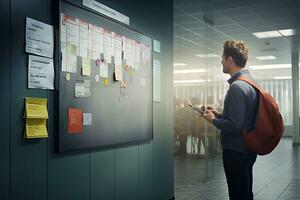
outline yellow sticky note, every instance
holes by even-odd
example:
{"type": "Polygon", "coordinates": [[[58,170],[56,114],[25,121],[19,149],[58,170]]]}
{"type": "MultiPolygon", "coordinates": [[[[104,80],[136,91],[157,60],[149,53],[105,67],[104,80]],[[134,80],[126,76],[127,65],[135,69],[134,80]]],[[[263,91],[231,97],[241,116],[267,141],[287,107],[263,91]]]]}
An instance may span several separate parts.
{"type": "Polygon", "coordinates": [[[85,76],[90,76],[91,74],[91,63],[90,59],[84,58],[82,58],[82,75],[85,76]]]}
{"type": "Polygon", "coordinates": [[[47,103],[47,99],[45,98],[26,98],[25,101],[25,118],[39,118],[48,119],[47,103]]]}
{"type": "Polygon", "coordinates": [[[122,67],[118,65],[115,65],[115,80],[122,81],[123,80],[122,75],[122,67]]]}
{"type": "Polygon", "coordinates": [[[77,51],[77,47],[75,45],[68,43],[67,44],[66,49],[68,54],[76,55],[77,51]]]}
{"type": "Polygon", "coordinates": [[[132,69],[130,69],[129,74],[130,76],[134,76],[134,70],[132,69]]]}
{"type": "Polygon", "coordinates": [[[26,119],[25,136],[25,138],[47,138],[48,136],[46,124],[46,119],[26,119]]]}
{"type": "Polygon", "coordinates": [[[108,79],[104,79],[104,85],[107,86],[108,86],[109,82],[109,80],[108,79]]]}

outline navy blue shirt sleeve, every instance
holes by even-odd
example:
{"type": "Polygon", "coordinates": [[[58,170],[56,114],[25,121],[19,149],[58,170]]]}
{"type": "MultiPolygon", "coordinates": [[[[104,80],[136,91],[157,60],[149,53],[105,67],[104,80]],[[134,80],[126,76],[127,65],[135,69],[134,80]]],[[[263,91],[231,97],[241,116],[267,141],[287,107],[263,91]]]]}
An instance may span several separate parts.
{"type": "Polygon", "coordinates": [[[213,125],[217,127],[219,129],[226,131],[238,131],[243,129],[244,121],[245,121],[246,109],[246,95],[242,88],[241,89],[240,85],[233,83],[230,87],[228,92],[226,101],[228,110],[226,117],[222,116],[219,118],[215,118],[213,121],[213,125]]]}

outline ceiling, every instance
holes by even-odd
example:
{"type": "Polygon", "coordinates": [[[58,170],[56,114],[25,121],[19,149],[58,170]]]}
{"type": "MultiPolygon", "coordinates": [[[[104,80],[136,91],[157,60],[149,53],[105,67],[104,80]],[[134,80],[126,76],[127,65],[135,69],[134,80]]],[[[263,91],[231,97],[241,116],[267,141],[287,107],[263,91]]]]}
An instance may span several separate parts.
{"type": "Polygon", "coordinates": [[[288,29],[293,29],[298,30],[300,26],[300,1],[294,0],[196,0],[174,0],[174,63],[183,63],[187,66],[174,66],[174,70],[205,68],[207,72],[200,74],[174,74],[174,80],[193,79],[197,79],[202,76],[213,81],[222,80],[227,77],[222,75],[221,58],[222,48],[224,41],[230,39],[243,40],[249,48],[249,57],[247,66],[257,79],[272,79],[277,76],[291,76],[291,69],[252,70],[250,66],[257,65],[282,64],[287,64],[291,63],[291,47],[298,35],[282,37],[260,39],[251,34],[257,32],[288,29]],[[219,57],[211,58],[201,58],[194,56],[197,54],[210,54],[208,53],[220,55],[219,57]],[[276,60],[257,60],[256,56],[268,56],[270,55],[275,56],[276,60]]]}

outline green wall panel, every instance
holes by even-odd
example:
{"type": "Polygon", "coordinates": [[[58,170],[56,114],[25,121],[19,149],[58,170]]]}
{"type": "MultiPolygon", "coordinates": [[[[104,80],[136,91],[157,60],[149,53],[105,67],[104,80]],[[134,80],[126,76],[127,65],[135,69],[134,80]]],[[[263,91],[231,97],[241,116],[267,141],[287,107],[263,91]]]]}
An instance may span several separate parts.
{"type": "Polygon", "coordinates": [[[77,200],[89,199],[89,190],[90,184],[89,180],[90,176],[89,165],[90,160],[89,153],[86,151],[79,154],[72,153],[56,156],[58,155],[49,155],[48,168],[48,200],[64,200],[68,199],[77,200]]]}
{"type": "Polygon", "coordinates": [[[153,181],[153,142],[143,144],[139,145],[139,199],[148,200],[153,200],[154,198],[154,193],[153,195],[154,190],[153,181]]]}
{"type": "Polygon", "coordinates": [[[119,200],[136,200],[138,199],[139,183],[139,172],[138,163],[139,165],[138,158],[139,158],[138,153],[138,146],[131,146],[129,147],[121,147],[115,150],[115,167],[116,189],[116,199],[119,200]]]}
{"type": "Polygon", "coordinates": [[[24,107],[24,97],[30,96],[33,97],[47,97],[47,92],[39,90],[31,90],[27,89],[27,63],[28,55],[24,52],[25,42],[25,17],[27,16],[47,23],[47,18],[48,2],[40,0],[18,1],[12,0],[11,3],[11,57],[12,57],[11,64],[11,119],[10,123],[11,129],[11,153],[10,157],[11,161],[11,178],[10,182],[11,192],[11,199],[16,200],[20,199],[27,200],[37,200],[46,198],[47,190],[46,184],[47,182],[47,157],[45,156],[47,152],[47,139],[39,140],[40,139],[27,141],[23,139],[24,129],[24,121],[23,117],[24,107]]]}
{"type": "Polygon", "coordinates": [[[0,108],[1,112],[0,117],[1,130],[0,151],[0,195],[0,199],[9,199],[9,173],[10,175],[9,166],[9,146],[10,124],[9,126],[10,118],[10,50],[9,41],[10,31],[9,33],[10,27],[10,23],[9,19],[10,13],[10,4],[9,0],[2,0],[0,3],[0,22],[3,30],[7,31],[0,31],[0,39],[1,43],[0,54],[1,55],[0,60],[0,65],[2,69],[0,75],[0,90],[2,93],[0,100],[0,108]]]}
{"type": "Polygon", "coordinates": [[[103,150],[105,151],[101,151],[97,152],[98,151],[91,152],[91,178],[90,176],[91,182],[91,199],[93,200],[97,200],[101,199],[106,200],[114,200],[115,198],[115,158],[115,151],[113,150],[103,150]]]}

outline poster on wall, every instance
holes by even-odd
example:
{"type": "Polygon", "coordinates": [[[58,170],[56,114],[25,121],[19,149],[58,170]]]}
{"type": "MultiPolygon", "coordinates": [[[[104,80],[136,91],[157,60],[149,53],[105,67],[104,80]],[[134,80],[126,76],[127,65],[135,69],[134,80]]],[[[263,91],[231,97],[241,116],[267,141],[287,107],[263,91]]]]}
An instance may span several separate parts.
{"type": "Polygon", "coordinates": [[[153,60],[153,101],[158,102],[160,102],[161,98],[161,61],[159,60],[153,60]]]}
{"type": "Polygon", "coordinates": [[[34,54],[51,58],[53,58],[54,41],[54,37],[53,26],[44,23],[27,17],[26,20],[26,45],[25,52],[34,54]]]}
{"type": "Polygon", "coordinates": [[[88,58],[88,51],[89,33],[88,26],[89,24],[81,20],[78,20],[79,26],[79,56],[83,57],[84,58],[88,58]]]}
{"type": "Polygon", "coordinates": [[[54,68],[53,59],[49,58],[41,57],[39,56],[29,55],[28,66],[28,88],[49,89],[54,89],[54,68]]]}

